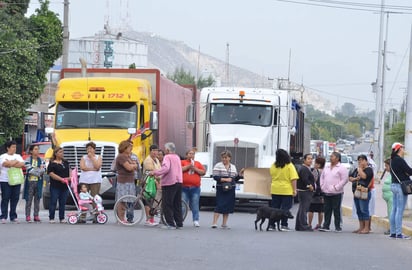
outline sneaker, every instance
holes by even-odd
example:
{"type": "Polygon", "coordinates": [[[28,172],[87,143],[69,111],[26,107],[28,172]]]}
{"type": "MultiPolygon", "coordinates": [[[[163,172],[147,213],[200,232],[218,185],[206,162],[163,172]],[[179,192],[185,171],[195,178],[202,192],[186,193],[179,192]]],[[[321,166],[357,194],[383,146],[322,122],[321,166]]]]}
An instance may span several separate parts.
{"type": "Polygon", "coordinates": [[[40,216],[34,216],[34,222],[41,222],[40,218],[38,217],[40,216]]]}
{"type": "Polygon", "coordinates": [[[330,229],[326,227],[322,227],[318,229],[320,230],[318,231],[326,232],[330,232],[330,229]]]}
{"type": "Polygon", "coordinates": [[[49,222],[51,224],[55,224],[56,223],[54,219],[50,219],[49,222]]]}
{"type": "Polygon", "coordinates": [[[223,225],[222,224],[221,229],[225,229],[228,230],[231,228],[227,225],[223,225]]]}
{"type": "Polygon", "coordinates": [[[61,219],[60,222],[62,224],[66,224],[67,222],[67,220],[63,219],[61,219]]]}
{"type": "Polygon", "coordinates": [[[175,230],[176,228],[177,227],[167,225],[163,225],[162,227],[161,225],[161,229],[170,230],[175,230]]]}
{"type": "Polygon", "coordinates": [[[3,218],[0,220],[2,224],[6,224],[6,219],[3,218]]]}
{"type": "Polygon", "coordinates": [[[151,226],[151,227],[159,225],[159,223],[155,222],[156,221],[149,219],[151,220],[146,220],[145,224],[143,225],[147,226],[151,226]]]}
{"type": "Polygon", "coordinates": [[[211,227],[212,228],[214,229],[217,228],[217,224],[212,224],[211,227]]]}
{"type": "Polygon", "coordinates": [[[396,234],[391,234],[390,233],[389,238],[394,239],[396,239],[396,234]]]}
{"type": "Polygon", "coordinates": [[[341,228],[337,228],[336,230],[335,228],[335,233],[341,233],[342,231],[342,229],[341,228]]]}
{"type": "Polygon", "coordinates": [[[281,226],[281,231],[285,231],[288,232],[292,231],[289,227],[285,226],[281,226]]]}
{"type": "Polygon", "coordinates": [[[412,237],[405,235],[401,234],[397,234],[399,235],[396,235],[396,239],[410,240],[411,238],[412,237]]]}
{"type": "Polygon", "coordinates": [[[32,221],[30,216],[26,216],[26,222],[30,223],[34,222],[32,221]]]}
{"type": "Polygon", "coordinates": [[[20,223],[18,219],[17,218],[10,221],[12,224],[19,224],[20,223]]]}
{"type": "Polygon", "coordinates": [[[317,224],[314,229],[314,230],[318,230],[322,227],[318,224],[317,224]]]}
{"type": "Polygon", "coordinates": [[[198,222],[197,220],[193,222],[194,227],[200,227],[200,225],[199,220],[198,222]]]}

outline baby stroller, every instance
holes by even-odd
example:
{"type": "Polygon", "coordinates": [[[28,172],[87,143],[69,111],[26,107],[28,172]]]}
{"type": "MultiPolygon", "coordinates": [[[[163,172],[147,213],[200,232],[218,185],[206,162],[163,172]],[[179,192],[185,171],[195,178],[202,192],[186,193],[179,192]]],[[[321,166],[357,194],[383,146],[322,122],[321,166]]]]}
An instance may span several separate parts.
{"type": "Polygon", "coordinates": [[[102,199],[99,195],[95,195],[93,199],[95,206],[91,214],[87,205],[88,204],[92,203],[92,200],[80,200],[78,192],[78,177],[77,168],[72,169],[71,183],[71,187],[67,184],[69,192],[71,195],[77,209],[77,212],[72,212],[68,213],[67,217],[68,219],[68,223],[72,224],[81,223],[85,223],[88,221],[97,221],[98,224],[104,224],[108,221],[108,217],[106,213],[104,213],[104,208],[102,204],[102,199]]]}

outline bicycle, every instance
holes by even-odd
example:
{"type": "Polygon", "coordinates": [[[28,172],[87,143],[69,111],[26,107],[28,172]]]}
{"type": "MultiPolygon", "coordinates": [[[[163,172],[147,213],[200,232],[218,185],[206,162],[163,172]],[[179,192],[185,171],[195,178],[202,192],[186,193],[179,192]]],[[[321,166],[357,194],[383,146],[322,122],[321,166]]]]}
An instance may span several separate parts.
{"type": "MultiPolygon", "coordinates": [[[[145,206],[143,202],[143,198],[145,198],[145,186],[146,180],[149,175],[146,173],[143,183],[137,195],[125,195],[117,200],[114,206],[114,213],[116,218],[119,223],[123,225],[130,226],[138,224],[144,219],[146,215],[145,210],[145,206]]],[[[151,198],[150,200],[145,199],[150,207],[149,214],[154,217],[156,222],[159,223],[166,224],[166,223],[161,206],[162,199],[151,198]]],[[[189,208],[188,204],[182,199],[181,203],[182,205],[182,210],[183,222],[187,216],[189,208]]]]}

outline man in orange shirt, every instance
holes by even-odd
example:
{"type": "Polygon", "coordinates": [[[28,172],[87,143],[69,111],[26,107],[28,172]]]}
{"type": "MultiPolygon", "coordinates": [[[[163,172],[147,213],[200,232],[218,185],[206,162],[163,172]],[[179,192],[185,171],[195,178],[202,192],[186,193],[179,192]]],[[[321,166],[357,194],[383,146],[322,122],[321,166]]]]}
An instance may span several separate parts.
{"type": "Polygon", "coordinates": [[[200,162],[194,160],[195,152],[193,149],[186,151],[186,159],[181,161],[183,176],[182,199],[189,205],[192,212],[193,224],[196,228],[200,226],[199,221],[199,208],[200,194],[201,176],[205,175],[205,170],[203,166],[200,162]]]}

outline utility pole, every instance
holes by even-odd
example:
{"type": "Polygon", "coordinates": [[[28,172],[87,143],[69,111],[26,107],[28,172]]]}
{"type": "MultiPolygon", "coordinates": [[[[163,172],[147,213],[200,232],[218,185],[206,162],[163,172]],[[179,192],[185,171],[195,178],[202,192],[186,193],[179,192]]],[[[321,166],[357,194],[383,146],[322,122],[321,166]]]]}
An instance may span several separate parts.
{"type": "Polygon", "coordinates": [[[64,0],[64,9],[63,28],[63,47],[62,64],[62,68],[66,68],[68,67],[68,63],[69,43],[69,31],[68,27],[69,9],[69,0],[64,0]]]}
{"type": "Polygon", "coordinates": [[[379,124],[380,122],[379,137],[379,145],[378,147],[380,151],[378,153],[378,158],[375,162],[377,166],[377,171],[383,172],[384,149],[384,145],[385,123],[385,90],[386,60],[387,48],[388,36],[389,16],[389,12],[387,12],[385,38],[383,46],[382,59],[382,79],[381,94],[380,115],[379,124]]]}
{"type": "Polygon", "coordinates": [[[384,19],[384,8],[385,0],[381,0],[380,25],[379,37],[378,54],[377,76],[376,83],[372,84],[374,88],[376,95],[376,102],[374,132],[374,152],[378,158],[376,161],[378,171],[381,171],[381,167],[382,161],[378,159],[382,156],[381,152],[385,149],[380,148],[380,139],[381,129],[384,127],[380,125],[382,115],[385,113],[381,111],[381,106],[383,98],[382,93],[382,51],[383,41],[384,19]]]}
{"type": "MultiPolygon", "coordinates": [[[[405,131],[405,148],[406,152],[404,157],[406,162],[411,166],[412,164],[412,154],[411,156],[412,150],[412,26],[411,28],[410,53],[409,58],[408,81],[407,91],[406,104],[406,108],[405,131]]],[[[408,196],[407,205],[408,209],[412,209],[412,197],[408,196]]]]}
{"type": "Polygon", "coordinates": [[[225,80],[226,86],[229,86],[230,84],[230,75],[229,73],[230,69],[229,58],[229,43],[226,43],[226,55],[225,72],[225,80]]]}

